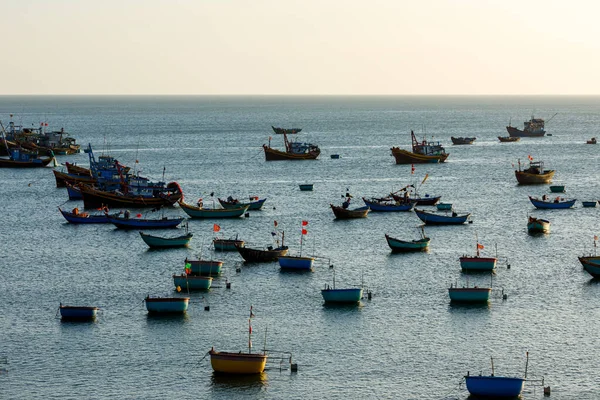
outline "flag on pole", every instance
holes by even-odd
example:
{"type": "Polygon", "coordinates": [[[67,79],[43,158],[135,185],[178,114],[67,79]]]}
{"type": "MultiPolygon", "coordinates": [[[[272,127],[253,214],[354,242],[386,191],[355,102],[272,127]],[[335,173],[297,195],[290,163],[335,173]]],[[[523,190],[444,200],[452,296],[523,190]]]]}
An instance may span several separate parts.
{"type": "Polygon", "coordinates": [[[302,229],[302,235],[306,235],[308,232],[306,229],[302,229]]]}
{"type": "Polygon", "coordinates": [[[307,226],[308,225],[308,221],[303,220],[302,222],[302,226],[307,226]]]}
{"type": "Polygon", "coordinates": [[[254,317],[253,311],[253,307],[251,304],[250,311],[250,318],[254,317]]]}
{"type": "Polygon", "coordinates": [[[484,245],[483,245],[479,243],[477,243],[477,249],[484,249],[484,245]]]}
{"type": "Polygon", "coordinates": [[[190,274],[191,272],[191,265],[190,263],[186,263],[185,266],[185,270],[186,274],[190,274]]]}
{"type": "Polygon", "coordinates": [[[213,231],[215,232],[219,232],[220,230],[220,226],[217,224],[213,224],[213,231]]]}
{"type": "Polygon", "coordinates": [[[415,170],[415,168],[414,164],[411,164],[411,174],[414,174],[415,170]]]}
{"type": "Polygon", "coordinates": [[[528,159],[531,161],[533,161],[533,157],[530,155],[528,155],[528,159]]]}

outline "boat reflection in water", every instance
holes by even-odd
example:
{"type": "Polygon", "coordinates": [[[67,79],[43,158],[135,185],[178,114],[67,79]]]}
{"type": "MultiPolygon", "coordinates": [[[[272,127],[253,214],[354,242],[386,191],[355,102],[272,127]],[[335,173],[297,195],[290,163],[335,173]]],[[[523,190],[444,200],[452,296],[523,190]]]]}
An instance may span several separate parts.
{"type": "Polygon", "coordinates": [[[268,375],[264,372],[257,374],[235,375],[213,372],[211,378],[211,383],[215,388],[222,389],[232,396],[235,392],[237,390],[246,394],[258,393],[263,391],[268,385],[268,375]],[[234,393],[229,391],[234,390],[234,393]]]}

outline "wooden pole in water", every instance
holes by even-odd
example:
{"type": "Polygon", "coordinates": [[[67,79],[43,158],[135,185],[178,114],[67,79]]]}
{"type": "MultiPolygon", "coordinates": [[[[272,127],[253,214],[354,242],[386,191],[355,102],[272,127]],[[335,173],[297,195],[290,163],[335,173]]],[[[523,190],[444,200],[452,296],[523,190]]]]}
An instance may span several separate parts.
{"type": "Polygon", "coordinates": [[[527,378],[528,362],[528,350],[526,353],[526,362],[525,371],[524,378],[527,378]]]}

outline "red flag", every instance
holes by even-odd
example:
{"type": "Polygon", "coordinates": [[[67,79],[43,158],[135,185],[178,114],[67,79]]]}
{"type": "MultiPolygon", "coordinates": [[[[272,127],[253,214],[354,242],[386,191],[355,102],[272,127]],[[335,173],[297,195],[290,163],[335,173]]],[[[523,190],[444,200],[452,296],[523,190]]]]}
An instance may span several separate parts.
{"type": "Polygon", "coordinates": [[[530,155],[528,155],[528,159],[531,161],[533,161],[533,157],[530,155]]]}
{"type": "Polygon", "coordinates": [[[477,245],[477,249],[484,249],[484,245],[483,245],[479,243],[477,245]]]}
{"type": "Polygon", "coordinates": [[[276,228],[278,224],[277,221],[274,221],[274,225],[276,228]]]}
{"type": "Polygon", "coordinates": [[[249,332],[251,335],[252,331],[252,327],[249,319],[249,332]]]}
{"type": "Polygon", "coordinates": [[[142,216],[142,214],[138,213],[136,216],[136,217],[141,218],[142,216]]]}
{"type": "Polygon", "coordinates": [[[306,229],[302,229],[302,235],[306,235],[308,232],[306,229]]]}
{"type": "Polygon", "coordinates": [[[215,232],[219,232],[220,230],[220,226],[216,224],[213,224],[213,231],[215,232]]]}
{"type": "Polygon", "coordinates": [[[411,174],[414,174],[415,170],[415,168],[414,164],[411,164],[411,174]]]}
{"type": "Polygon", "coordinates": [[[302,222],[302,226],[307,226],[308,225],[308,221],[303,220],[302,222]]]}

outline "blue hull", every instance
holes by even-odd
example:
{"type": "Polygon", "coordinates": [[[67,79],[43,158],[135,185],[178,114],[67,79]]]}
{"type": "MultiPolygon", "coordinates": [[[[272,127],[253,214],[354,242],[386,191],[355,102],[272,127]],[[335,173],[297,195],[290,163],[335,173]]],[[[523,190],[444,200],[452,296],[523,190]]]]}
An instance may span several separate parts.
{"type": "Polygon", "coordinates": [[[414,207],[416,203],[412,202],[407,204],[395,204],[391,203],[389,204],[382,204],[378,202],[374,202],[363,198],[364,203],[373,211],[388,212],[394,212],[411,211],[414,207]]]}
{"type": "Polygon", "coordinates": [[[428,249],[430,238],[426,238],[417,240],[409,241],[405,241],[393,238],[386,234],[385,236],[387,241],[388,245],[394,253],[402,252],[425,251],[428,249]]]}
{"type": "Polygon", "coordinates": [[[460,257],[460,265],[463,270],[472,271],[492,271],[496,266],[497,258],[469,257],[460,257]]]}
{"type": "Polygon", "coordinates": [[[125,229],[150,229],[173,228],[177,227],[185,218],[178,218],[148,219],[125,218],[121,217],[109,217],[109,221],[118,228],[125,229]]]}
{"type": "Polygon", "coordinates": [[[313,189],[313,184],[300,184],[299,187],[301,191],[312,191],[313,189]]]}
{"type": "Polygon", "coordinates": [[[490,376],[466,376],[465,378],[468,391],[473,395],[497,398],[514,398],[519,396],[523,389],[524,379],[520,378],[514,378],[490,376]]]}
{"type": "Polygon", "coordinates": [[[281,256],[278,258],[279,264],[281,269],[300,270],[311,270],[313,266],[314,259],[313,257],[281,256]]]}
{"type": "Polygon", "coordinates": [[[238,251],[236,246],[243,247],[245,246],[245,242],[243,240],[233,239],[213,239],[214,251],[238,251]]]}
{"type": "Polygon", "coordinates": [[[467,221],[471,214],[470,213],[456,216],[437,214],[430,212],[426,212],[421,210],[415,209],[416,214],[425,224],[436,225],[444,225],[463,224],[467,221]]]}
{"type": "Polygon", "coordinates": [[[541,209],[565,209],[572,208],[577,200],[575,199],[556,203],[554,202],[542,201],[529,196],[531,202],[536,208],[541,209]]]}
{"type": "Polygon", "coordinates": [[[140,235],[144,241],[149,247],[154,248],[169,248],[186,247],[189,243],[193,236],[192,232],[182,236],[170,238],[166,238],[144,234],[143,232],[140,232],[140,235]]]}
{"type": "Polygon", "coordinates": [[[100,309],[96,307],[87,307],[67,306],[63,306],[59,306],[61,317],[64,320],[83,321],[87,321],[95,319],[97,312],[100,309]]]}
{"type": "Polygon", "coordinates": [[[241,206],[237,208],[216,208],[212,209],[206,208],[202,208],[181,202],[180,201],[180,206],[184,212],[193,218],[203,218],[207,219],[218,218],[234,218],[242,216],[248,209],[250,205],[241,206]]]}
{"type": "Polygon", "coordinates": [[[191,274],[196,275],[201,275],[205,276],[210,275],[218,275],[221,273],[223,262],[215,260],[188,260],[187,263],[189,263],[191,268],[191,274]]]}
{"type": "Polygon", "coordinates": [[[206,290],[210,289],[212,282],[213,278],[209,276],[178,275],[173,275],[173,279],[175,287],[179,287],[182,290],[206,290]]]}
{"type": "Polygon", "coordinates": [[[529,233],[546,233],[550,232],[550,223],[548,220],[538,219],[530,217],[529,222],[528,220],[527,228],[529,233]]]}
{"type": "Polygon", "coordinates": [[[70,212],[65,211],[59,208],[59,210],[63,216],[69,223],[78,224],[89,224],[106,223],[110,222],[107,216],[103,214],[97,215],[88,215],[87,217],[77,216],[70,212]]]}
{"type": "Polygon", "coordinates": [[[592,276],[595,278],[600,278],[600,260],[596,259],[595,259],[591,261],[587,261],[585,257],[580,257],[579,259],[582,264],[584,269],[592,276]]]}
{"type": "Polygon", "coordinates": [[[363,288],[352,288],[350,289],[327,289],[321,290],[321,293],[326,304],[327,303],[350,304],[359,302],[362,297],[363,292],[363,288]]]}
{"type": "Polygon", "coordinates": [[[83,196],[80,191],[69,185],[66,186],[69,200],[83,200],[83,196]]]}
{"type": "Polygon", "coordinates": [[[229,203],[221,199],[218,199],[220,203],[224,208],[229,209],[234,209],[242,207],[248,205],[248,210],[260,210],[263,206],[263,205],[266,200],[266,198],[258,200],[249,202],[247,202],[229,203]]]}
{"type": "Polygon", "coordinates": [[[147,309],[149,313],[162,314],[182,314],[186,312],[188,307],[189,301],[189,297],[177,298],[153,298],[147,297],[145,300],[147,309]]]}
{"type": "Polygon", "coordinates": [[[449,295],[450,299],[454,302],[473,303],[483,303],[488,302],[491,292],[491,288],[449,288],[449,295]]]}

